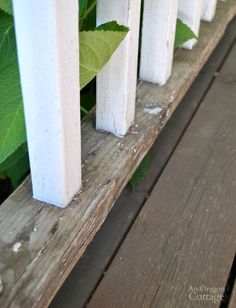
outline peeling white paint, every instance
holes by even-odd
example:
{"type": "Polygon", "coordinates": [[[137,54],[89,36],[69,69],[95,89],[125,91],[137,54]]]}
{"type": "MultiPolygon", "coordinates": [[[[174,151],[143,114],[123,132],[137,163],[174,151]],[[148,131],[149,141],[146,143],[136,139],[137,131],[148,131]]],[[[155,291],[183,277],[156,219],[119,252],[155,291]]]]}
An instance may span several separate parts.
{"type": "Polygon", "coordinates": [[[18,242],[14,244],[13,247],[13,251],[15,252],[19,252],[19,251],[21,247],[21,243],[19,242],[18,242]]]}
{"type": "Polygon", "coordinates": [[[169,102],[173,102],[175,98],[172,94],[169,99],[169,102]]]}
{"type": "Polygon", "coordinates": [[[117,145],[120,151],[123,151],[124,149],[124,144],[122,143],[118,143],[117,145]]]}
{"type": "Polygon", "coordinates": [[[160,106],[156,106],[154,107],[144,108],[144,112],[145,112],[152,115],[156,115],[162,112],[163,108],[159,107],[160,106]]]}

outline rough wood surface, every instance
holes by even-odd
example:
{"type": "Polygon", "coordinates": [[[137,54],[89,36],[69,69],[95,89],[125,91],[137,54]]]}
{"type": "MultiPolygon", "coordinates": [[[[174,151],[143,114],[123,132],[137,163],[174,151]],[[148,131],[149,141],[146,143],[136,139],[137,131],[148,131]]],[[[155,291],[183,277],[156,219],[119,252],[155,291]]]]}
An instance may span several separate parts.
{"type": "Polygon", "coordinates": [[[115,307],[163,307],[167,308],[198,307],[220,307],[225,288],[234,258],[236,246],[236,209],[235,205],[236,195],[236,114],[235,96],[236,76],[236,43],[227,60],[206,96],[195,116],[156,185],[150,197],[135,222],[103,279],[99,285],[87,307],[93,308],[98,307],[110,308],[115,307]]]}
{"type": "Polygon", "coordinates": [[[168,161],[180,139],[218,71],[225,59],[236,38],[236,18],[227,29],[226,33],[206,64],[197,77],[186,95],[158,137],[148,154],[150,163],[149,169],[144,179],[138,186],[131,190],[130,184],[125,188],[110,212],[102,226],[85,252],[68,277],[50,305],[50,308],[80,308],[85,307],[91,295],[106,271],[132,224],[136,218],[140,210],[152,191],[153,187],[168,161]]]}
{"type": "Polygon", "coordinates": [[[212,24],[202,24],[198,46],[191,52],[180,50],[176,53],[172,76],[167,85],[162,88],[146,83],[140,83],[137,92],[137,102],[136,123],[124,139],[120,139],[109,134],[98,132],[94,130],[94,113],[87,118],[82,125],[83,188],[81,194],[74,199],[69,208],[62,210],[32,199],[32,195],[30,179],[26,180],[5,203],[0,206],[0,270],[3,283],[3,292],[0,298],[0,307],[45,307],[50,301],[86,248],[105,219],[113,204],[140,162],[155,140],[161,130],[188,89],[201,68],[222,36],[228,23],[236,14],[236,1],[226,1],[219,4],[216,16],[212,24]]]}

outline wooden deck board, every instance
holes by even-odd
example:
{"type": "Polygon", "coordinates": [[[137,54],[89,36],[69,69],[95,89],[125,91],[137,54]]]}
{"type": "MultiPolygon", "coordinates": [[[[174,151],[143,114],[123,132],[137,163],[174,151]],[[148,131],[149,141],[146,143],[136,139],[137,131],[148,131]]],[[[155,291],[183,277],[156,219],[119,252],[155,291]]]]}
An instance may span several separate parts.
{"type": "Polygon", "coordinates": [[[236,227],[235,223],[236,211],[235,202],[236,196],[236,52],[236,44],[227,60],[206,96],[190,125],[170,160],[147,202],[135,222],[103,279],[96,290],[88,306],[92,308],[97,307],[163,307],[167,308],[188,307],[220,307],[220,301],[218,296],[223,295],[235,253],[236,245],[236,227]],[[196,295],[209,295],[205,299],[197,300],[196,295]],[[194,295],[193,288],[199,288],[194,295]],[[211,289],[218,288],[214,294],[211,289]],[[210,297],[215,297],[214,303],[210,297]]]}
{"type": "Polygon", "coordinates": [[[96,132],[94,128],[94,114],[87,118],[82,125],[82,155],[84,163],[83,171],[84,179],[82,192],[74,199],[69,208],[62,210],[32,199],[30,178],[26,180],[0,208],[0,270],[3,283],[3,292],[0,298],[0,307],[18,306],[31,307],[45,307],[51,300],[100,227],[117,198],[140,162],[179,103],[194,79],[221,38],[229,21],[236,15],[236,2],[230,0],[226,2],[220,2],[215,20],[210,24],[203,24],[198,46],[191,52],[180,50],[176,56],[172,77],[166,87],[162,88],[146,83],[140,83],[137,92],[137,103],[136,124],[131,131],[123,140],[106,133],[96,132]],[[150,114],[156,106],[161,106],[161,112],[157,115],[150,114]]]}
{"type": "Polygon", "coordinates": [[[116,252],[143,205],[144,201],[148,198],[153,187],[173,152],[180,139],[213,80],[216,73],[222,65],[233,43],[236,39],[236,19],[234,19],[229,26],[223,38],[198,76],[171,118],[162,131],[149,153],[150,167],[145,178],[136,188],[132,190],[129,185],[125,189],[110,212],[106,220],[85,252],[68,277],[51,304],[49,308],[81,308],[85,306],[94,290],[106,271],[116,252]]]}

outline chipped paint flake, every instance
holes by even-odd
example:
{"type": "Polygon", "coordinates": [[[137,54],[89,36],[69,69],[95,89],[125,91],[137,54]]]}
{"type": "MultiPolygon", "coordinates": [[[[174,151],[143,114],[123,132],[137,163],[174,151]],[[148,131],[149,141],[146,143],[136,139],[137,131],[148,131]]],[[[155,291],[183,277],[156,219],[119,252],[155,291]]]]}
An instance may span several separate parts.
{"type": "Polygon", "coordinates": [[[13,247],[13,251],[15,252],[19,252],[19,251],[21,247],[21,243],[19,242],[18,242],[14,244],[13,247]]]}
{"type": "Polygon", "coordinates": [[[162,111],[164,109],[159,106],[154,106],[156,107],[150,107],[144,108],[144,112],[149,113],[147,114],[155,115],[160,114],[162,111]]]}

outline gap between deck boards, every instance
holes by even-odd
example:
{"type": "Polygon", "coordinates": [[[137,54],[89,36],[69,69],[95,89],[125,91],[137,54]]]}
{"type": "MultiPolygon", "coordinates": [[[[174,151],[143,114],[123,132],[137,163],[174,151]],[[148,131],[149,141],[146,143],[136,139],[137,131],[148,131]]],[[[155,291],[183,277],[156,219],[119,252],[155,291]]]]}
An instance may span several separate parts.
{"type": "Polygon", "coordinates": [[[80,308],[85,306],[91,296],[107,270],[115,255],[144,204],[151,192],[153,187],[173,153],[183,134],[197,110],[202,100],[216,77],[217,73],[222,66],[236,40],[236,19],[234,19],[228,27],[225,35],[196,79],[181,103],[161,133],[150,152],[150,168],[148,173],[145,178],[133,191],[129,185],[125,189],[112,209],[103,225],[61,288],[49,308],[80,308]]]}
{"type": "Polygon", "coordinates": [[[3,292],[0,298],[0,307],[16,306],[33,307],[43,307],[47,306],[103,223],[114,203],[142,159],[150,148],[175,109],[224,33],[226,26],[236,13],[236,1],[229,0],[225,2],[220,1],[214,21],[210,24],[202,23],[201,31],[198,45],[190,52],[182,50],[177,53],[173,68],[173,74],[166,87],[161,88],[155,85],[141,82],[137,90],[137,100],[136,123],[139,127],[132,127],[129,134],[122,140],[111,135],[95,131],[94,126],[94,114],[87,118],[82,124],[82,156],[84,164],[83,171],[84,178],[83,191],[78,195],[67,209],[62,210],[32,199],[31,183],[29,177],[0,207],[0,249],[4,252],[0,256],[0,266],[3,283],[3,292]],[[143,110],[152,109],[160,104],[164,108],[160,114],[153,115],[143,110]],[[16,253],[13,249],[15,244],[20,245],[20,250],[16,253]]]}
{"type": "MultiPolygon", "coordinates": [[[[221,295],[230,296],[224,289],[231,288],[235,275],[235,267],[231,270],[236,248],[236,227],[235,223],[236,211],[235,203],[236,197],[236,103],[235,97],[236,75],[236,43],[232,49],[227,59],[205,97],[200,107],[186,131],[147,201],[94,293],[87,306],[92,308],[141,307],[160,307],[171,308],[194,307],[221,307],[221,295]],[[234,277],[228,279],[230,272],[234,277]]],[[[223,302],[228,302],[230,298],[223,298],[223,302]]],[[[231,300],[233,304],[234,293],[231,300]]]]}

